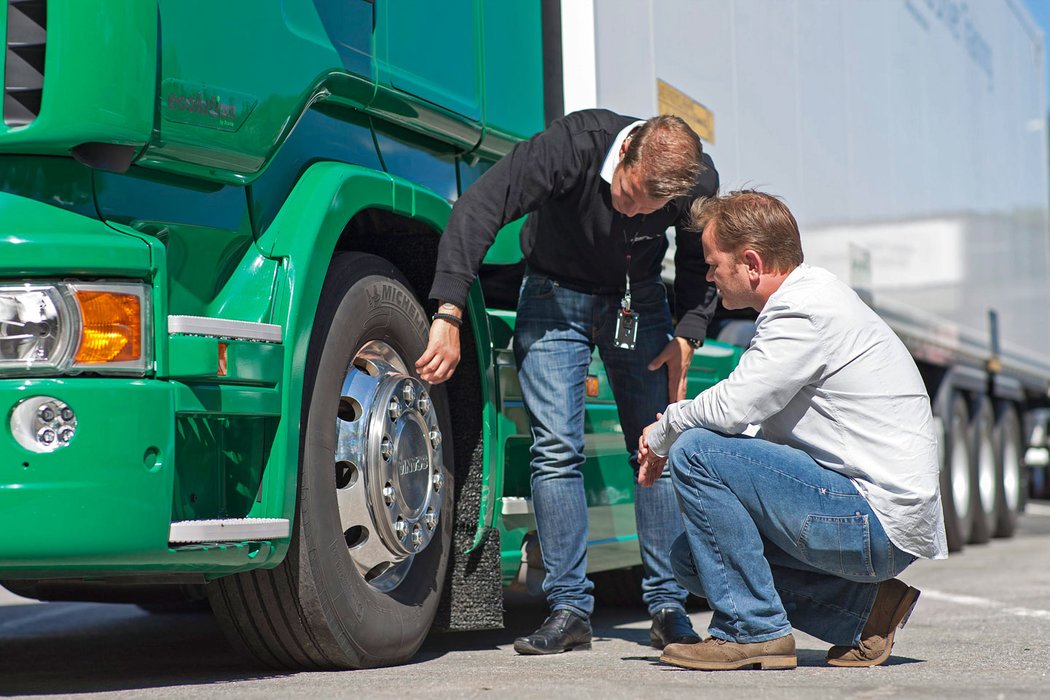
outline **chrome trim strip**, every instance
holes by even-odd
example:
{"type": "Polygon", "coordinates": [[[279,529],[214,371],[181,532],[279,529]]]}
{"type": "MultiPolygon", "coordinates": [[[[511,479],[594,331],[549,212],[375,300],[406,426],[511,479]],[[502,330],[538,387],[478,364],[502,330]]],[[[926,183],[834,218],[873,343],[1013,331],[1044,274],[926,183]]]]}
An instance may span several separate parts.
{"type": "Polygon", "coordinates": [[[168,316],[168,333],[248,340],[275,343],[280,343],[282,339],[282,329],[280,325],[264,323],[230,320],[218,318],[183,315],[168,316]]]}
{"type": "Polygon", "coordinates": [[[172,522],[169,531],[169,543],[221,542],[228,541],[263,540],[288,537],[290,533],[290,523],[289,519],[267,518],[243,518],[237,519],[197,520],[172,522]]]}

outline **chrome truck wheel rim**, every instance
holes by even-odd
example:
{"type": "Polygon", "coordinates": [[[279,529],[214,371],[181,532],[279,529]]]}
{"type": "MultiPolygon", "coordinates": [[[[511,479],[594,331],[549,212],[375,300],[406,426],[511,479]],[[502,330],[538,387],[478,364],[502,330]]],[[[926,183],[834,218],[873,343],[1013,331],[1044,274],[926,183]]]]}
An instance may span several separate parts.
{"type": "Polygon", "coordinates": [[[1023,480],[1021,470],[1021,456],[1014,441],[1004,434],[1002,455],[1003,463],[1003,483],[1005,502],[1008,510],[1014,512],[1018,510],[1021,499],[1023,480]]]}
{"type": "MultiPolygon", "coordinates": [[[[956,515],[963,520],[969,517],[971,506],[970,456],[967,451],[965,426],[964,425],[953,430],[951,437],[953,444],[950,467],[951,471],[951,487],[953,503],[956,515]]],[[[964,541],[968,534],[964,533],[964,541]]]]}
{"type": "Polygon", "coordinates": [[[366,580],[381,591],[395,588],[408,572],[413,556],[425,548],[437,532],[445,493],[441,430],[425,384],[409,374],[405,362],[388,344],[375,340],[365,345],[355,357],[343,381],[338,413],[335,458],[336,491],[340,522],[352,560],[366,580]]]}
{"type": "Polygon", "coordinates": [[[996,481],[997,477],[995,459],[996,461],[995,446],[990,433],[983,430],[979,438],[978,453],[978,496],[983,512],[989,516],[994,512],[996,495],[996,481]]]}

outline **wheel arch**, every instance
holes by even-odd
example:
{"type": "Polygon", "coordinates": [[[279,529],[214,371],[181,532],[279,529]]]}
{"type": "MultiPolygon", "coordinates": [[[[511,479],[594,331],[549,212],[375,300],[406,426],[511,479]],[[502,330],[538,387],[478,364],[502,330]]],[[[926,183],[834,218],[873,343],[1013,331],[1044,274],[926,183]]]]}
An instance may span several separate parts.
{"type": "MultiPolygon", "coordinates": [[[[273,447],[284,468],[264,473],[263,492],[266,502],[280,505],[281,517],[294,518],[299,456],[304,368],[315,315],[327,269],[333,257],[344,252],[367,252],[387,259],[404,274],[424,304],[434,272],[438,240],[451,212],[451,204],[431,191],[385,173],[341,163],[327,162],[313,165],[301,177],[270,226],[258,236],[258,247],[269,257],[282,261],[272,322],[282,325],[287,348],[282,384],[284,426],[273,447]]],[[[470,533],[470,548],[481,542],[498,490],[492,487],[496,393],[489,327],[480,285],[474,283],[468,299],[467,318],[475,352],[465,359],[448,388],[452,405],[477,404],[476,410],[453,412],[456,455],[462,454],[464,440],[479,444],[468,453],[480,475],[462,491],[457,473],[456,498],[479,503],[473,516],[474,531],[470,533]]],[[[286,546],[269,563],[276,564],[286,553],[286,546]]],[[[457,527],[462,522],[457,508],[457,527]]]]}

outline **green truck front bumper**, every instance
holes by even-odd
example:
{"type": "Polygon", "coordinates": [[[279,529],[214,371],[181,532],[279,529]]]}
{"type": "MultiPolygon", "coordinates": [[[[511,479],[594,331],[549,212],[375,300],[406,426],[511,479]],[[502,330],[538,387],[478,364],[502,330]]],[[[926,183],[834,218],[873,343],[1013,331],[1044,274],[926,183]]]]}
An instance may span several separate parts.
{"type": "Polygon", "coordinates": [[[149,380],[56,378],[0,381],[0,406],[5,419],[0,437],[0,525],[0,567],[45,567],[97,561],[111,563],[114,557],[136,557],[167,548],[173,485],[173,397],[168,383],[149,380]],[[68,445],[48,454],[29,451],[16,442],[12,434],[10,420],[14,406],[32,396],[50,396],[65,402],[75,412],[78,430],[68,445]]]}
{"type": "Polygon", "coordinates": [[[168,544],[175,482],[175,399],[179,383],[145,379],[88,378],[0,379],[0,414],[5,418],[0,432],[0,578],[53,578],[67,576],[140,574],[152,572],[191,572],[218,575],[261,566],[275,550],[267,541],[174,547],[168,544]],[[77,422],[76,433],[68,445],[46,454],[27,450],[16,441],[11,430],[11,411],[23,400],[36,396],[55,397],[74,410],[77,422]]]}

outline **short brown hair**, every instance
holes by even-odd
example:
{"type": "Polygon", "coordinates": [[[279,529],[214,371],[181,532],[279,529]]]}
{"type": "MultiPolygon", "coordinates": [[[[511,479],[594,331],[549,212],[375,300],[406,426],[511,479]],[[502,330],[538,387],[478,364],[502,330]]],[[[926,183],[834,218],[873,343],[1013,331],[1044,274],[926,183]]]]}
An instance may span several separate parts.
{"type": "Polygon", "coordinates": [[[727,252],[738,254],[749,248],[758,252],[763,261],[778,272],[788,271],[802,263],[804,259],[797,222],[787,206],[776,196],[753,190],[742,190],[711,198],[699,198],[692,203],[690,214],[690,227],[700,232],[712,221],[715,225],[714,234],[720,247],[727,252]]]}
{"type": "Polygon", "coordinates": [[[655,199],[664,199],[685,196],[694,188],[701,173],[706,169],[702,160],[703,153],[700,139],[688,124],[678,116],[662,115],[650,119],[632,133],[630,142],[621,162],[624,167],[641,167],[644,174],[644,183],[647,194],[655,199]]]}

